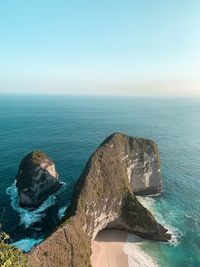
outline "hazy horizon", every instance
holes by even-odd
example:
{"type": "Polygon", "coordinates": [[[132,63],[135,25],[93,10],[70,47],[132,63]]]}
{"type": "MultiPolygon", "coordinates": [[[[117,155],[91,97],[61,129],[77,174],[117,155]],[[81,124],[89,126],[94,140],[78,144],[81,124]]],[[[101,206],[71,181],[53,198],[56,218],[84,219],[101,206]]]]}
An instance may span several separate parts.
{"type": "Polygon", "coordinates": [[[29,2],[12,0],[2,3],[0,13],[1,33],[0,52],[0,93],[52,94],[83,95],[145,96],[178,97],[200,96],[200,54],[199,50],[200,44],[200,19],[199,15],[200,9],[200,2],[195,0],[170,0],[166,2],[145,0],[141,2],[136,0],[118,1],[113,0],[97,2],[87,0],[83,2],[79,0],[70,3],[63,0],[55,1],[49,0],[29,2]]]}

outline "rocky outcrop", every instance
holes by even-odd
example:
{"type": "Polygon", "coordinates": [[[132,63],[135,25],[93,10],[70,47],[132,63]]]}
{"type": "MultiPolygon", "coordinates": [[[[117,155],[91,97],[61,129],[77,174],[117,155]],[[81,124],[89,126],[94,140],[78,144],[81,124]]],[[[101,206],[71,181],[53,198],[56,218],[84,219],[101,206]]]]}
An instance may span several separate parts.
{"type": "Polygon", "coordinates": [[[145,152],[150,141],[139,139],[133,139],[121,134],[114,134],[106,139],[103,143],[91,157],[86,166],[74,189],[73,199],[71,204],[66,213],[66,216],[62,223],[54,233],[41,244],[32,251],[28,256],[30,265],[41,267],[63,267],[61,266],[78,267],[91,266],[90,259],[91,254],[90,243],[102,229],[109,228],[123,229],[140,236],[144,238],[148,238],[153,240],[166,241],[170,239],[170,235],[164,227],[158,223],[149,211],[144,207],[140,203],[132,192],[128,176],[127,168],[128,164],[131,164],[130,160],[136,160],[133,151],[134,142],[139,143],[137,147],[137,153],[142,154],[141,148],[145,147],[145,152]]]}
{"type": "Polygon", "coordinates": [[[161,193],[162,187],[162,178],[160,172],[160,157],[159,152],[157,146],[153,141],[139,138],[130,137],[123,135],[121,137],[122,141],[122,145],[121,145],[119,153],[121,154],[121,160],[125,162],[127,169],[128,176],[131,187],[134,193],[138,195],[156,195],[161,193]]]}
{"type": "Polygon", "coordinates": [[[61,187],[61,183],[59,183],[58,178],[58,174],[55,168],[54,162],[45,154],[41,151],[34,151],[29,154],[21,161],[17,175],[16,180],[17,181],[16,185],[18,190],[19,200],[19,206],[26,208],[35,208],[39,206],[48,196],[55,192],[61,187]]]}

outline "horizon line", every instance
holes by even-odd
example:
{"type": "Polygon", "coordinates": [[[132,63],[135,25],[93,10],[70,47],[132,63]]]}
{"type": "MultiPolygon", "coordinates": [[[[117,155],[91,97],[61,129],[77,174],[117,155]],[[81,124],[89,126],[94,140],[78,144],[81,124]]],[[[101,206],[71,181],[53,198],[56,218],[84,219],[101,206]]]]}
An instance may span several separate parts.
{"type": "Polygon", "coordinates": [[[59,92],[50,92],[52,93],[46,92],[40,92],[42,93],[36,92],[0,92],[0,96],[4,95],[5,96],[47,96],[51,97],[56,96],[75,97],[96,97],[96,98],[100,97],[107,98],[105,97],[111,98],[109,97],[119,98],[121,97],[126,98],[130,98],[128,97],[135,98],[149,98],[154,99],[152,98],[161,99],[192,99],[196,98],[200,99],[200,95],[157,95],[151,94],[153,95],[142,95],[137,94],[133,95],[129,94],[74,94],[59,92]]]}

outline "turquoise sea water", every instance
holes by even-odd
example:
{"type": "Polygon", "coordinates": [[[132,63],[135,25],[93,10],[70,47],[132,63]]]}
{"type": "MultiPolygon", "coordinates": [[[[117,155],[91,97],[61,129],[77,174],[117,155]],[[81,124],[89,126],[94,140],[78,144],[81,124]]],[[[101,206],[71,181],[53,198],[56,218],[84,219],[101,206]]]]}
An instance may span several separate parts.
{"type": "Polygon", "coordinates": [[[175,241],[169,245],[151,242],[144,243],[144,249],[151,255],[157,258],[161,267],[200,267],[200,124],[200,99],[166,99],[90,97],[42,96],[12,96],[0,95],[0,210],[2,217],[3,229],[10,233],[13,242],[26,239],[29,246],[33,243],[41,240],[50,230],[53,224],[57,223],[70,200],[73,186],[81,173],[90,155],[105,138],[112,133],[117,131],[138,137],[151,138],[158,144],[160,150],[162,162],[162,172],[164,179],[164,191],[162,196],[153,200],[153,207],[161,221],[170,227],[175,235],[175,241]],[[61,179],[65,184],[61,193],[48,200],[41,209],[33,213],[28,213],[18,208],[15,187],[11,186],[14,181],[19,163],[23,156],[35,149],[41,149],[54,159],[61,179]]]}

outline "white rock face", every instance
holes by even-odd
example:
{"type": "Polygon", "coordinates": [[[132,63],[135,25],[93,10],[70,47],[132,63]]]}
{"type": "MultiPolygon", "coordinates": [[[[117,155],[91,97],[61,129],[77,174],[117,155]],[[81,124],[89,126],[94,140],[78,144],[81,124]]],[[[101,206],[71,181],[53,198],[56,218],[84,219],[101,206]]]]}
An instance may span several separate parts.
{"type": "Polygon", "coordinates": [[[90,235],[92,236],[92,240],[94,240],[99,232],[103,229],[107,228],[108,224],[116,220],[119,216],[119,215],[112,212],[107,213],[105,212],[106,213],[101,213],[101,215],[95,219],[95,225],[94,225],[95,227],[91,229],[91,231],[90,235]]]}
{"type": "Polygon", "coordinates": [[[133,191],[134,193],[144,195],[157,194],[161,193],[162,187],[162,178],[160,174],[160,159],[159,152],[156,145],[153,141],[147,140],[138,139],[134,138],[129,140],[129,146],[125,148],[124,156],[122,159],[127,166],[127,174],[133,191]]]}

